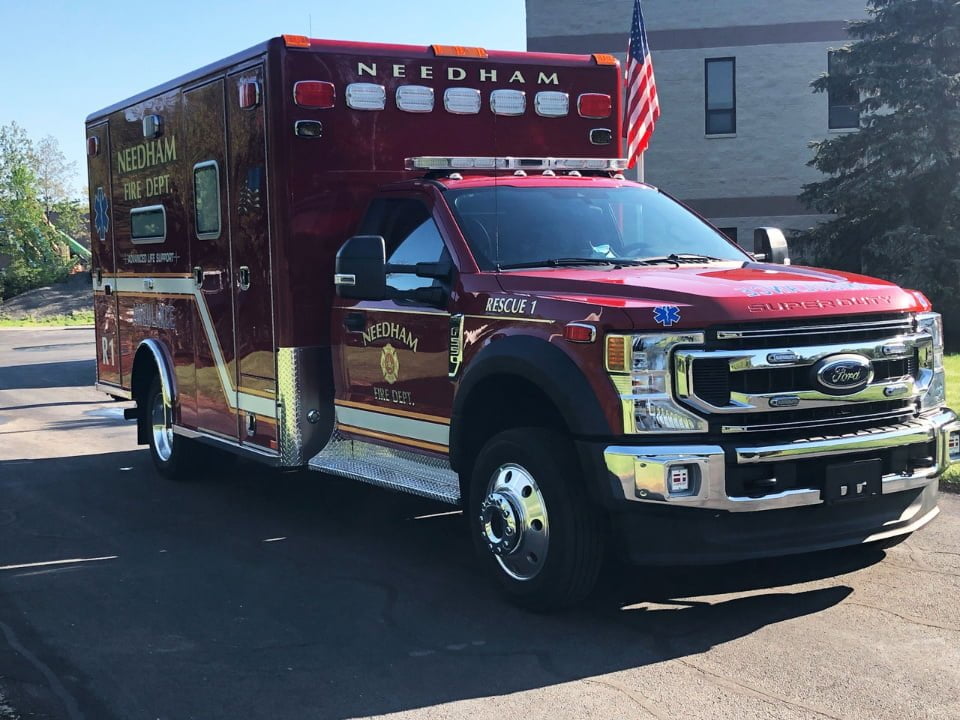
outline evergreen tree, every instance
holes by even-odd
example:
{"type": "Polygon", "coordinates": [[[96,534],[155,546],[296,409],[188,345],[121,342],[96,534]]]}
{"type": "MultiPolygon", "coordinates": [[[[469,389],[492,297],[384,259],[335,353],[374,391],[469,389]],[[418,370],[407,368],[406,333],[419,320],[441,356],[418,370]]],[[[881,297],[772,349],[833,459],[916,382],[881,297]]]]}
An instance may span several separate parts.
{"type": "Polygon", "coordinates": [[[837,216],[813,229],[803,237],[803,256],[813,263],[883,277],[924,292],[944,314],[951,345],[960,346],[960,96],[960,4],[954,0],[869,0],[869,19],[850,24],[849,31],[855,42],[835,54],[834,72],[813,82],[815,92],[840,91],[850,83],[860,96],[861,129],[814,144],[815,156],[810,164],[830,177],[805,186],[800,199],[820,212],[837,216]]]}

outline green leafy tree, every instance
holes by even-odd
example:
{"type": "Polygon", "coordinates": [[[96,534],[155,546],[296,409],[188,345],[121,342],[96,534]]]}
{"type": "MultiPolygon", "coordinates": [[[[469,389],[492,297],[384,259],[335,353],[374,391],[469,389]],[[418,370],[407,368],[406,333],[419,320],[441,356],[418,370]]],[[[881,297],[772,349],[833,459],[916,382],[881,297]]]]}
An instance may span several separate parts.
{"type": "Polygon", "coordinates": [[[879,276],[925,292],[944,315],[952,345],[960,346],[960,271],[960,6],[955,0],[869,0],[869,19],[850,24],[849,31],[856,42],[837,52],[833,75],[825,75],[813,83],[814,91],[842,90],[849,83],[860,95],[861,129],[815,144],[815,158],[809,163],[830,177],[805,186],[800,199],[820,212],[836,215],[803,236],[803,256],[813,263],[879,276]]]}
{"type": "Polygon", "coordinates": [[[32,144],[23,129],[14,123],[0,128],[0,267],[0,297],[7,298],[30,289],[65,279],[72,263],[66,250],[55,229],[48,220],[39,197],[40,187],[36,172],[36,157],[32,144]]]}

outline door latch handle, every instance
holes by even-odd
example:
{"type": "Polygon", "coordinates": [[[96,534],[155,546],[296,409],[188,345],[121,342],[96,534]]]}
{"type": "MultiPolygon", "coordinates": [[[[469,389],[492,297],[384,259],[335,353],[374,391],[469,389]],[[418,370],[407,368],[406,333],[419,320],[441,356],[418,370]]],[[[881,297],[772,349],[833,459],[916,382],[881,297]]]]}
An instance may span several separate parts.
{"type": "Polygon", "coordinates": [[[362,312],[349,312],[344,319],[344,325],[349,331],[356,332],[364,331],[366,324],[366,315],[362,312]]]}
{"type": "Polygon", "coordinates": [[[251,284],[251,277],[250,268],[247,266],[241,266],[238,271],[238,288],[243,291],[248,290],[251,284]]]}
{"type": "Polygon", "coordinates": [[[203,284],[204,278],[203,271],[201,266],[194,266],[193,270],[193,274],[196,287],[201,288],[203,284]]]}

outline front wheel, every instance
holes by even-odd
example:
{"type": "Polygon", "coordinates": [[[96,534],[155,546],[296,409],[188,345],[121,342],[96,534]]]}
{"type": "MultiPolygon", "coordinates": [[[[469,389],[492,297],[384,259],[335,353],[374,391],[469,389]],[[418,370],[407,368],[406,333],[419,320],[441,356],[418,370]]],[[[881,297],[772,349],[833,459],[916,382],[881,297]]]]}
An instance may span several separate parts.
{"type": "Polygon", "coordinates": [[[494,436],[482,449],[475,465],[470,487],[469,518],[474,542],[483,562],[512,600],[528,608],[545,611],[574,605],[585,598],[595,586],[602,560],[604,541],[602,514],[588,499],[578,472],[579,465],[568,438],[554,431],[537,428],[507,430],[494,436]]]}

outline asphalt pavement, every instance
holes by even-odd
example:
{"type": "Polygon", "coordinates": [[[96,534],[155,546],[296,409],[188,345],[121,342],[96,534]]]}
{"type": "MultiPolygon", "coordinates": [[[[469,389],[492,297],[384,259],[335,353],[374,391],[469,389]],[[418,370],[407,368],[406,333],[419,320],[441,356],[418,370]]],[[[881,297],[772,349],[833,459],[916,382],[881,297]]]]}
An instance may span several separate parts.
{"type": "Polygon", "coordinates": [[[864,548],[697,570],[609,567],[597,596],[581,609],[556,615],[534,615],[509,606],[479,574],[460,516],[446,506],[314,473],[281,474],[243,462],[225,472],[204,471],[191,483],[172,483],[157,476],[118,404],[93,390],[94,338],[90,329],[38,330],[0,330],[0,720],[40,718],[103,720],[417,718],[603,719],[778,718],[887,719],[960,718],[960,496],[942,496],[940,517],[906,542],[887,551],[864,548]]]}

